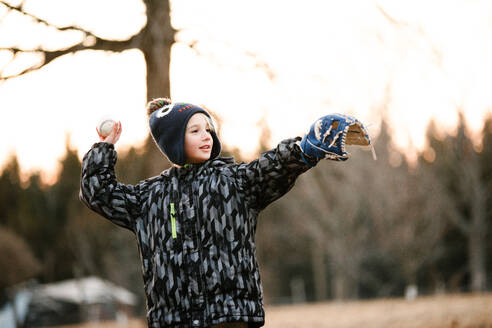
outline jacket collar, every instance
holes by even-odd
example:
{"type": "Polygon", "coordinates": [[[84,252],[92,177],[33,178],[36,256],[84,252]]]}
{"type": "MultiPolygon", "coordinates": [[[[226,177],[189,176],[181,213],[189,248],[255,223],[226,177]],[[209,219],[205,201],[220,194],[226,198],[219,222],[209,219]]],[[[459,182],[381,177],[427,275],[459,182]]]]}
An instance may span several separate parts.
{"type": "Polygon", "coordinates": [[[221,157],[209,160],[202,163],[196,164],[187,164],[181,167],[172,167],[162,172],[161,175],[168,177],[173,176],[180,176],[187,175],[191,173],[191,175],[198,175],[210,168],[223,166],[225,165],[232,164],[235,162],[233,157],[221,157]]]}

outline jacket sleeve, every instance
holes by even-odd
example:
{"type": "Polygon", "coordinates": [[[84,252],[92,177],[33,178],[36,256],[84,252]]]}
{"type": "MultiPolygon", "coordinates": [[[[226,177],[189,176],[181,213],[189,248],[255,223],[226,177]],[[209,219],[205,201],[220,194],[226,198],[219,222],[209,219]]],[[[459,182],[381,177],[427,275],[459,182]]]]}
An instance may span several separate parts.
{"type": "Polygon", "coordinates": [[[301,150],[299,146],[299,142],[301,138],[283,140],[277,147],[269,151],[262,153],[259,158],[249,163],[240,164],[237,171],[250,205],[259,211],[288,192],[293,187],[298,176],[306,171],[310,168],[303,160],[301,156],[301,150]]]}
{"type": "Polygon", "coordinates": [[[114,168],[117,159],[117,155],[113,144],[102,142],[95,144],[83,158],[80,189],[79,196],[80,200],[91,209],[116,224],[129,230],[134,231],[134,219],[138,214],[139,197],[137,187],[130,185],[125,185],[117,181],[114,168]]]}

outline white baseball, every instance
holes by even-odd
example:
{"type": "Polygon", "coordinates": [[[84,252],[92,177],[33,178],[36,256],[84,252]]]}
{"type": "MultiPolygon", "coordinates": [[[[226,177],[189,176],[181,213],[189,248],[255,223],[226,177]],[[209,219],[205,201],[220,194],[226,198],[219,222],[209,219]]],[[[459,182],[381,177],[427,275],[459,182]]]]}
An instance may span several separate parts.
{"type": "Polygon", "coordinates": [[[113,120],[111,119],[108,119],[101,121],[98,126],[97,129],[100,135],[104,137],[108,136],[111,132],[115,123],[117,123],[113,120]]]}

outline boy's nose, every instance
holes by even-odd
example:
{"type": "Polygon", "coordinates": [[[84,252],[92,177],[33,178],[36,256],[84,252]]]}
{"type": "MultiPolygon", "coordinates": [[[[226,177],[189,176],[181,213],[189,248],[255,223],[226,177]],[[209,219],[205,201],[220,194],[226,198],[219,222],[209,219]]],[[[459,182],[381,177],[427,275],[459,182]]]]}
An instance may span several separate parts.
{"type": "Polygon", "coordinates": [[[210,133],[208,131],[204,131],[202,134],[202,140],[209,140],[211,137],[210,133]]]}

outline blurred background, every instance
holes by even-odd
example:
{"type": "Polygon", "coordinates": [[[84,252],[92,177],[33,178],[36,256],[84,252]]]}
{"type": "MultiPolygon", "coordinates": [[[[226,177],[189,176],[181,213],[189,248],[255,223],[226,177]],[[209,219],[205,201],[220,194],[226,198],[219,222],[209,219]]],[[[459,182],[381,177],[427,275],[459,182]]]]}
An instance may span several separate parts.
{"type": "MultiPolygon", "coordinates": [[[[154,97],[171,97],[174,100],[205,105],[216,117],[225,155],[247,162],[286,138],[303,135],[317,118],[335,111],[354,115],[368,126],[379,160],[373,161],[370,152],[351,147],[352,158],[344,163],[325,161],[300,177],[294,189],[261,213],[256,237],[266,303],[267,327],[284,327],[285,313],[302,313],[306,302],[326,305],[386,298],[411,300],[458,300],[463,313],[435,321],[449,325],[492,326],[492,1],[394,1],[0,0],[0,327],[44,327],[85,321],[114,321],[128,326],[131,318],[146,316],[140,262],[134,236],[88,210],[78,199],[81,158],[98,139],[95,128],[102,117],[112,117],[123,122],[123,134],[117,145],[117,173],[120,182],[131,184],[157,174],[170,166],[149,137],[145,106],[154,97]],[[295,304],[301,312],[282,312],[283,306],[295,304]]],[[[343,315],[343,311],[316,308],[321,320],[343,315]]],[[[303,318],[303,313],[290,319],[291,327],[303,318]]],[[[441,311],[427,304],[417,311],[441,311]]]]}

